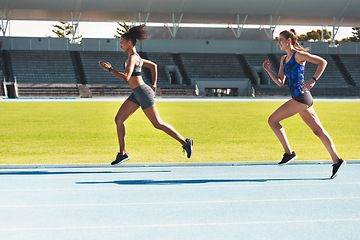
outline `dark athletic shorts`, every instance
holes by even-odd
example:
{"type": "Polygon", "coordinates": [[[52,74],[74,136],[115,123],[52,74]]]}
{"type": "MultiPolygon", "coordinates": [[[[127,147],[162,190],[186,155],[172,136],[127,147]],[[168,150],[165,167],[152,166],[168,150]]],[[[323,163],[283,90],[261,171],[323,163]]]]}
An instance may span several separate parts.
{"type": "Polygon", "coordinates": [[[132,93],[128,98],[127,100],[129,100],[140,106],[143,110],[148,108],[154,105],[155,103],[154,99],[155,95],[154,92],[151,87],[150,88],[147,84],[143,84],[139,86],[133,89],[132,88],[132,93]]]}
{"type": "Polygon", "coordinates": [[[294,97],[292,98],[298,102],[308,105],[308,107],[311,107],[313,104],[313,98],[310,92],[304,92],[304,93],[294,97]]]}

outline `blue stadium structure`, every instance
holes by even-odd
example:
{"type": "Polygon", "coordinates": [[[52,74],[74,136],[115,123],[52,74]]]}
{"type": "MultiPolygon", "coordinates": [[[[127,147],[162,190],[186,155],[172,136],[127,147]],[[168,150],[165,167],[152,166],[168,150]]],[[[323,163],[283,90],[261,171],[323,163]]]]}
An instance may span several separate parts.
{"type": "MultiPolygon", "coordinates": [[[[306,1],[301,3],[295,0],[266,1],[228,0],[223,1],[209,0],[194,1],[186,0],[127,1],[109,0],[105,5],[96,0],[51,2],[44,0],[34,0],[30,3],[26,0],[5,0],[0,2],[1,27],[3,35],[1,39],[0,74],[7,82],[17,81],[20,96],[111,96],[126,95],[130,93],[128,85],[98,67],[98,60],[111,62],[117,70],[122,71],[127,56],[123,54],[116,39],[84,39],[78,44],[70,44],[71,40],[52,38],[27,38],[5,37],[8,30],[8,23],[12,20],[58,20],[72,21],[74,25],[73,37],[77,35],[79,21],[122,21],[143,23],[152,22],[163,22],[165,27],[148,27],[150,39],[140,43],[138,49],[142,57],[154,61],[158,66],[158,95],[192,96],[196,94],[207,95],[211,92],[221,92],[216,95],[246,95],[265,96],[288,95],[286,86],[279,88],[271,81],[260,65],[266,59],[270,59],[275,72],[278,71],[280,58],[282,54],[273,38],[274,29],[283,25],[315,25],[332,26],[333,41],[340,26],[357,26],[360,20],[358,12],[360,1],[351,1],[341,2],[333,0],[306,1]],[[182,28],[180,23],[215,23],[228,24],[229,28],[182,28]],[[257,29],[243,28],[245,24],[253,24],[268,27],[257,29]],[[248,89],[236,90],[240,86],[248,89]]],[[[323,42],[302,42],[313,53],[320,55],[328,61],[328,67],[312,92],[316,96],[359,96],[360,76],[358,65],[360,58],[360,43],[341,43],[336,47],[323,42]]],[[[309,63],[306,68],[305,78],[310,79],[316,67],[309,63]]],[[[145,82],[150,82],[151,74],[146,69],[142,74],[145,82]]]]}
{"type": "MultiPolygon", "coordinates": [[[[86,85],[92,96],[109,96],[126,95],[130,93],[128,84],[118,79],[102,69],[98,65],[99,60],[111,62],[115,69],[122,71],[127,57],[124,53],[107,51],[102,52],[78,51],[26,50],[2,50],[1,59],[2,72],[6,79],[16,79],[19,87],[19,96],[80,96],[79,86],[86,85]]],[[[158,83],[160,95],[194,96],[197,82],[202,80],[222,82],[231,79],[235,81],[246,79],[251,82],[251,86],[255,89],[255,95],[262,96],[289,95],[285,86],[280,88],[273,83],[262,69],[262,62],[266,59],[270,59],[275,71],[278,71],[281,54],[239,54],[217,53],[182,53],[178,54],[168,53],[141,52],[142,57],[152,59],[158,66],[158,83]]],[[[319,54],[328,61],[328,65],[316,87],[312,91],[315,96],[359,96],[360,73],[357,65],[360,59],[360,55],[330,54],[319,54]]],[[[305,79],[311,79],[312,74],[317,70],[315,65],[308,63],[306,68],[305,79]]],[[[144,70],[143,75],[144,80],[149,83],[151,78],[150,72],[144,70]]]]}

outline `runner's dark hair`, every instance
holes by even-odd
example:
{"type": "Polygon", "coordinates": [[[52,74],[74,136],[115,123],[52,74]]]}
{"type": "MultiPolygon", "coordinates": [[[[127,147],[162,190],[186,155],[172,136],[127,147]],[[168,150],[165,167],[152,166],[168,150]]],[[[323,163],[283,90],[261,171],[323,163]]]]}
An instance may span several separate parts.
{"type": "Polygon", "coordinates": [[[148,33],[145,29],[145,25],[143,24],[141,25],[135,26],[129,29],[129,31],[123,34],[122,37],[123,38],[127,40],[132,42],[135,47],[137,40],[145,40],[147,37],[148,33]]]}

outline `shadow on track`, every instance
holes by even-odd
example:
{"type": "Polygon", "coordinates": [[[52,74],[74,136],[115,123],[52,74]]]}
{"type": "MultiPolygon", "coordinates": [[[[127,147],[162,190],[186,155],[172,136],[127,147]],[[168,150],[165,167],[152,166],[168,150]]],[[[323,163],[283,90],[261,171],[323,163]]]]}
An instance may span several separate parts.
{"type": "Polygon", "coordinates": [[[306,178],[290,179],[288,178],[282,179],[278,178],[280,179],[206,179],[184,180],[122,180],[102,182],[77,182],[77,184],[106,184],[129,185],[165,185],[188,184],[196,184],[217,183],[225,183],[248,182],[254,182],[256,183],[261,182],[284,181],[325,181],[332,180],[329,178],[306,178]]]}

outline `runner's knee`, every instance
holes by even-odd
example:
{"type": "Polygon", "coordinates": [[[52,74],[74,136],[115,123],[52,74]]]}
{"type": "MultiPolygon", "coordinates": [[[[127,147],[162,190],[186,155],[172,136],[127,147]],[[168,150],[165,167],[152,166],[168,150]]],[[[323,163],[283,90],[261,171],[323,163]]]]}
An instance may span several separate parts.
{"type": "Polygon", "coordinates": [[[115,120],[114,118],[116,125],[121,124],[122,124],[126,121],[121,117],[122,116],[116,115],[115,120]]]}
{"type": "Polygon", "coordinates": [[[152,123],[155,128],[158,129],[162,130],[164,126],[164,123],[161,121],[156,121],[158,122],[154,122],[152,123]]]}
{"type": "Polygon", "coordinates": [[[272,114],[268,119],[268,124],[271,126],[277,123],[278,123],[278,120],[277,122],[272,114]]]}
{"type": "Polygon", "coordinates": [[[319,127],[320,128],[313,129],[313,133],[317,136],[320,137],[324,135],[325,134],[325,130],[323,128],[319,127]]]}

